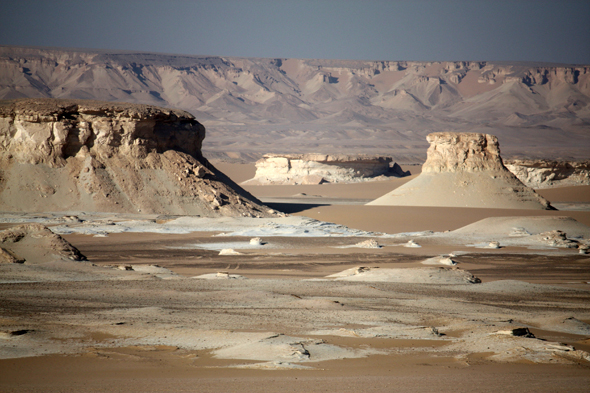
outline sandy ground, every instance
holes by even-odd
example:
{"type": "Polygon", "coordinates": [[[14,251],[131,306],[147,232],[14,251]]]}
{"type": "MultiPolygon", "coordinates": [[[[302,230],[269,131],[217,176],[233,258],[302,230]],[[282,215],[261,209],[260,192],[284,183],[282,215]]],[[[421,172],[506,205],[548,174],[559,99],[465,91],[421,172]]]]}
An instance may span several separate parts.
{"type": "MultiPolygon", "coordinates": [[[[586,392],[590,383],[590,257],[573,248],[552,245],[539,234],[549,227],[568,231],[570,242],[581,244],[590,238],[590,212],[583,210],[541,211],[519,210],[364,206],[364,201],[388,192],[405,179],[393,179],[387,182],[346,185],[298,186],[251,186],[246,189],[273,207],[295,214],[282,220],[215,223],[177,217],[93,216],[78,213],[80,223],[55,219],[60,215],[38,214],[19,218],[45,223],[82,252],[90,262],[28,260],[25,264],[0,265],[0,392],[149,392],[172,391],[205,392],[304,392],[338,391],[343,392],[469,392],[473,391],[586,392]],[[307,220],[305,216],[370,232],[355,231],[307,220]],[[234,249],[238,255],[218,255],[221,249],[234,249]],[[528,329],[525,335],[503,334],[521,328],[528,329]],[[372,238],[381,248],[362,248],[372,238]],[[485,248],[488,241],[499,241],[501,248],[485,248]],[[469,283],[467,277],[477,277],[482,283],[469,283]],[[444,265],[450,259],[456,266],[444,265]]],[[[550,200],[578,204],[587,202],[588,188],[542,190],[550,200]]],[[[253,174],[252,165],[216,165],[237,182],[253,174]]],[[[4,214],[0,230],[17,224],[15,216],[4,214]]]]}

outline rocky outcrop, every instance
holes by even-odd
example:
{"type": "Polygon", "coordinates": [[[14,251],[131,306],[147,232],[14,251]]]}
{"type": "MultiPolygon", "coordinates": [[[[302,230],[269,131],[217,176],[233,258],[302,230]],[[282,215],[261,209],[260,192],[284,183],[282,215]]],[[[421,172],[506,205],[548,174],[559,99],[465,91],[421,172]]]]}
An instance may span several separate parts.
{"type": "Polygon", "coordinates": [[[98,211],[150,213],[247,216],[266,215],[266,209],[251,196],[213,167],[200,153],[206,129],[187,112],[143,105],[77,100],[25,99],[1,102],[0,110],[0,211],[98,211]]]}
{"type": "Polygon", "coordinates": [[[505,162],[505,166],[509,170],[520,180],[526,185],[530,187],[539,189],[557,187],[586,185],[590,185],[590,161],[572,162],[564,161],[542,160],[519,160],[515,159],[505,162]]]}
{"type": "Polygon", "coordinates": [[[458,133],[440,132],[426,136],[430,146],[427,153],[428,157],[419,176],[388,194],[369,203],[371,205],[447,206],[454,207],[509,208],[516,209],[553,209],[547,201],[521,182],[503,166],[497,137],[491,135],[475,133],[458,133]]]}
{"type": "Polygon", "coordinates": [[[87,259],[78,249],[43,225],[39,224],[24,224],[0,231],[0,263],[21,263],[25,262],[32,263],[43,261],[47,261],[56,258],[66,260],[79,261],[83,261],[87,259]]]}
{"type": "Polygon", "coordinates": [[[476,133],[459,133],[439,132],[430,134],[426,138],[430,145],[427,154],[427,159],[422,168],[422,173],[459,172],[505,171],[501,158],[498,141],[496,137],[491,135],[476,133]]]}
{"type": "Polygon", "coordinates": [[[410,175],[402,170],[397,164],[393,162],[391,157],[311,154],[267,154],[256,162],[256,173],[254,178],[241,184],[311,184],[334,183],[349,183],[383,179],[387,176],[394,176],[398,177],[410,175]]]}

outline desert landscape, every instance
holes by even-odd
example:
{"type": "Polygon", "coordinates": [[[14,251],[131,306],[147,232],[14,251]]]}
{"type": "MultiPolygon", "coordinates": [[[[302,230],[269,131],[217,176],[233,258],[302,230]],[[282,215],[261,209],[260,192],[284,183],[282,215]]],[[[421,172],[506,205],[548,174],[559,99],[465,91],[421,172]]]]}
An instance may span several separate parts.
{"type": "Polygon", "coordinates": [[[255,392],[382,392],[386,391],[439,392],[587,392],[590,380],[590,73],[588,66],[462,62],[372,62],[321,60],[212,58],[0,46],[0,229],[0,390],[7,392],[196,391],[255,392]]]}

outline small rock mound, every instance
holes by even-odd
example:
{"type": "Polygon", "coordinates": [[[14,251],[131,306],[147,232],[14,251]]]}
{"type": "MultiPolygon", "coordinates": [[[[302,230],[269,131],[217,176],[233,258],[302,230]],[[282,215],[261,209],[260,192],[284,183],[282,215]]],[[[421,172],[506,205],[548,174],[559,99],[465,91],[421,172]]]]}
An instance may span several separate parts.
{"type": "Polygon", "coordinates": [[[413,240],[409,240],[408,242],[404,244],[404,247],[411,248],[421,248],[421,246],[413,240]]]}
{"type": "Polygon", "coordinates": [[[261,246],[265,244],[260,237],[258,237],[250,239],[249,244],[252,245],[257,246],[261,246]]]}
{"type": "Polygon", "coordinates": [[[239,252],[234,250],[235,249],[221,249],[218,255],[241,255],[243,254],[239,252]]]}
{"type": "Polygon", "coordinates": [[[578,242],[570,239],[569,240],[566,233],[560,230],[551,230],[553,231],[544,232],[538,235],[541,241],[545,242],[549,246],[563,248],[578,248],[578,242]]]}
{"type": "Polygon", "coordinates": [[[85,261],[86,257],[76,248],[60,236],[54,233],[44,225],[38,224],[26,224],[10,228],[0,232],[0,245],[3,251],[0,255],[7,255],[3,260],[10,260],[10,263],[21,263],[25,261],[32,263],[44,262],[45,258],[51,255],[64,259],[76,261],[85,261]]]}
{"type": "Polygon", "coordinates": [[[357,267],[334,274],[326,277],[341,281],[389,282],[408,283],[439,284],[472,284],[481,283],[481,280],[468,272],[455,267],[450,269],[441,267],[437,268],[371,268],[357,267]]]}
{"type": "Polygon", "coordinates": [[[355,243],[355,247],[366,248],[382,248],[382,246],[374,239],[370,239],[363,241],[356,244],[355,243]]]}

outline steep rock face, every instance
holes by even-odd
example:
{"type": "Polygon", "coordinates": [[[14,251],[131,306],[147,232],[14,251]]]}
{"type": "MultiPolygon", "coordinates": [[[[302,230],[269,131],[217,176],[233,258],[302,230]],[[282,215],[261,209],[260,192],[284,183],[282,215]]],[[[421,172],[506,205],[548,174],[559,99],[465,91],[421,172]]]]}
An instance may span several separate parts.
{"type": "Polygon", "coordinates": [[[349,183],[374,180],[384,176],[401,176],[406,175],[397,164],[391,167],[392,157],[366,156],[330,155],[318,154],[267,154],[256,162],[256,173],[254,178],[242,183],[246,184],[319,184],[327,182],[332,183],[349,183]]]}
{"type": "Polygon", "coordinates": [[[546,188],[585,185],[590,185],[590,161],[575,162],[544,160],[518,160],[514,159],[505,163],[507,169],[511,171],[514,175],[526,185],[530,187],[539,189],[546,188]]]}
{"type": "Polygon", "coordinates": [[[144,105],[78,100],[59,100],[27,99],[0,102],[0,144],[3,148],[3,153],[11,155],[15,160],[32,164],[43,163],[55,168],[65,165],[67,158],[76,156],[89,154],[97,159],[108,159],[116,156],[127,157],[134,160],[145,160],[150,152],[162,153],[168,150],[176,150],[200,159],[202,142],[205,137],[205,128],[187,112],[170,110],[144,105]]]}
{"type": "Polygon", "coordinates": [[[590,146],[590,135],[586,131],[590,124],[590,66],[532,63],[480,62],[457,61],[453,62],[358,61],[309,59],[267,59],[170,55],[143,53],[13,47],[0,46],[0,100],[26,97],[81,98],[128,102],[178,108],[192,112],[213,133],[207,138],[206,155],[209,159],[234,157],[254,161],[267,152],[390,155],[406,162],[423,162],[427,146],[424,137],[435,130],[453,130],[459,132],[493,133],[502,139],[504,156],[519,155],[536,158],[555,159],[566,156],[585,160],[590,146]]]}
{"type": "Polygon", "coordinates": [[[475,133],[459,133],[440,132],[429,134],[426,139],[430,144],[427,154],[427,159],[422,168],[422,173],[435,172],[452,172],[465,171],[469,172],[488,171],[502,171],[504,168],[500,154],[499,146],[497,138],[491,135],[475,133]]]}
{"type": "Polygon", "coordinates": [[[201,145],[205,135],[205,128],[187,112],[140,105],[78,100],[24,99],[0,103],[0,211],[83,211],[139,212],[152,213],[216,215],[265,215],[266,210],[251,196],[213,167],[201,154],[201,145]]]}
{"type": "Polygon", "coordinates": [[[439,206],[458,207],[505,208],[522,209],[553,209],[547,201],[521,182],[504,167],[500,154],[498,141],[495,136],[475,133],[451,133],[446,132],[429,134],[427,140],[431,145],[428,151],[428,157],[419,176],[388,194],[369,203],[371,205],[439,206]]]}

